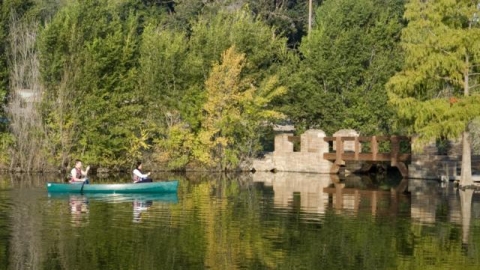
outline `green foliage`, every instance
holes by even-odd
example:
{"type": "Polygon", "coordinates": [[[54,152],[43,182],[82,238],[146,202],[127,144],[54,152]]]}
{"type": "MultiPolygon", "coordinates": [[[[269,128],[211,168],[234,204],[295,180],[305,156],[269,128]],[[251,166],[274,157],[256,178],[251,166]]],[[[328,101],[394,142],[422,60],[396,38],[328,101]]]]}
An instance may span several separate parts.
{"type": "MultiPolygon", "coordinates": [[[[47,90],[43,111],[52,145],[52,151],[60,163],[80,156],[87,162],[92,162],[106,166],[118,166],[141,156],[141,152],[147,149],[153,138],[160,138],[173,141],[165,142],[155,140],[157,156],[171,158],[170,167],[183,167],[191,157],[192,149],[199,149],[198,143],[194,143],[190,138],[199,132],[203,119],[200,113],[208,97],[204,89],[204,82],[209,75],[212,63],[218,61],[222,51],[235,44],[249,59],[248,63],[242,70],[242,74],[257,85],[268,85],[270,76],[276,73],[288,58],[284,39],[275,36],[273,30],[243,11],[231,12],[206,12],[193,22],[190,33],[161,26],[165,20],[161,17],[156,20],[144,8],[133,9],[139,5],[129,1],[92,1],[82,4],[74,2],[62,8],[45,28],[40,41],[42,77],[47,90]],[[141,135],[141,130],[148,130],[148,136],[141,135]],[[172,114],[179,118],[170,123],[172,114]],[[149,22],[142,26],[141,21],[149,22]]],[[[231,154],[231,160],[238,160],[238,152],[231,154]]]]}
{"type": "Polygon", "coordinates": [[[294,122],[307,128],[316,127],[332,133],[342,128],[352,128],[364,134],[390,133],[390,120],[392,115],[387,105],[387,96],[384,86],[390,76],[398,69],[401,62],[401,56],[397,48],[397,44],[402,26],[403,1],[399,0],[384,1],[376,0],[342,0],[340,1],[326,1],[318,8],[316,16],[316,24],[310,36],[303,39],[300,48],[303,58],[299,65],[292,67],[297,71],[292,77],[289,85],[291,90],[287,96],[284,109],[294,122]]]}
{"type": "Polygon", "coordinates": [[[286,88],[278,86],[278,79],[274,77],[269,78],[265,83],[257,87],[249,77],[243,77],[242,72],[247,63],[244,54],[240,54],[232,47],[223,54],[222,62],[214,65],[210,75],[205,84],[207,98],[203,106],[203,111],[200,121],[200,129],[196,132],[183,122],[177,114],[169,114],[167,120],[168,125],[165,138],[156,141],[157,160],[161,162],[167,162],[170,168],[179,168],[186,166],[188,162],[197,161],[208,167],[215,167],[222,170],[235,168],[245,157],[250,156],[258,151],[260,136],[258,132],[266,121],[272,121],[283,116],[269,107],[269,103],[273,98],[286,92],[286,88]]]}
{"type": "Polygon", "coordinates": [[[195,145],[195,136],[184,122],[180,120],[178,113],[174,114],[168,114],[168,126],[162,137],[158,138],[154,141],[155,149],[155,159],[159,162],[166,165],[167,168],[174,169],[184,168],[191,160],[191,152],[195,145]]]}
{"type": "MultiPolygon", "coordinates": [[[[402,24],[403,0],[369,0],[313,1],[314,7],[318,7],[314,32],[302,41],[299,52],[290,50],[286,45],[296,47],[306,30],[308,1],[178,1],[92,0],[83,1],[49,0],[28,1],[6,0],[1,5],[0,38],[8,37],[7,19],[12,7],[27,20],[39,21],[42,26],[38,44],[42,82],[45,90],[41,111],[50,154],[54,157],[51,163],[66,164],[77,157],[101,166],[121,167],[145,155],[145,151],[153,151],[158,160],[172,168],[183,168],[191,162],[200,161],[223,168],[230,168],[261,150],[260,142],[271,127],[259,123],[268,123],[279,116],[276,112],[280,106],[299,131],[312,127],[319,127],[330,133],[342,128],[354,128],[365,134],[391,133],[391,113],[383,85],[403,61],[397,45],[402,24]],[[222,71],[212,71],[212,63],[223,63],[222,54],[231,47],[243,58],[239,73],[233,77],[222,71]],[[222,78],[239,88],[234,96],[221,94],[225,87],[218,83],[222,78]],[[215,116],[215,109],[220,107],[222,97],[231,104],[224,108],[229,114],[215,116]],[[288,95],[280,95],[285,89],[278,86],[288,85],[288,95]]],[[[7,89],[6,59],[0,59],[0,89],[7,89]]]]}
{"type": "Polygon", "coordinates": [[[276,74],[282,66],[288,59],[287,55],[286,40],[281,37],[277,37],[272,29],[260,21],[254,19],[246,11],[240,10],[234,13],[218,13],[213,18],[205,16],[199,18],[197,22],[193,25],[190,41],[190,52],[188,62],[192,73],[192,77],[196,79],[196,83],[192,85],[188,93],[189,96],[198,97],[198,103],[188,104],[196,109],[191,112],[197,115],[202,106],[204,99],[202,99],[203,93],[202,87],[205,80],[208,76],[212,63],[219,61],[221,54],[231,46],[235,46],[238,51],[245,54],[249,60],[242,72],[245,76],[249,76],[253,80],[260,82],[269,76],[276,74]]]}
{"type": "MultiPolygon", "coordinates": [[[[189,161],[200,160],[211,160],[208,153],[203,153],[205,144],[190,139],[194,134],[199,135],[205,124],[202,112],[206,103],[212,101],[211,93],[205,89],[205,81],[211,75],[212,63],[218,62],[223,52],[233,45],[239,53],[244,53],[248,61],[242,66],[240,78],[246,78],[258,88],[268,89],[272,84],[271,77],[282,69],[282,63],[289,61],[285,38],[275,36],[273,30],[244,11],[240,10],[233,12],[221,12],[204,14],[193,23],[190,34],[150,24],[146,27],[142,37],[139,78],[140,78],[141,100],[151,108],[145,121],[156,130],[160,140],[155,140],[157,146],[155,151],[159,161],[163,162],[169,157],[169,166],[180,168],[189,161]]],[[[237,164],[246,155],[251,155],[259,149],[257,144],[243,148],[239,148],[234,151],[230,148],[225,150],[224,154],[229,156],[229,164],[237,164]]],[[[258,105],[251,101],[245,102],[243,106],[252,106],[252,114],[259,112],[254,110],[258,105]]],[[[240,116],[246,121],[255,117],[265,119],[261,114],[250,116],[244,115],[240,116]]],[[[262,103],[259,97],[263,96],[270,100],[267,89],[264,94],[258,95],[255,102],[262,103]]],[[[248,128],[242,127],[235,133],[238,138],[248,128]]],[[[245,134],[245,141],[251,142],[250,135],[245,134]]],[[[244,139],[236,138],[238,145],[244,139]]],[[[261,106],[267,106],[264,102],[261,106]]],[[[253,130],[257,130],[255,125],[253,130]]]]}
{"type": "Polygon", "coordinates": [[[468,127],[471,133],[472,137],[472,154],[475,155],[480,155],[480,117],[476,117],[470,122],[469,127],[468,127]]]}
{"type": "Polygon", "coordinates": [[[187,31],[191,30],[192,24],[195,23],[196,19],[203,14],[208,14],[212,15],[218,12],[222,4],[228,4],[229,1],[221,1],[224,3],[218,3],[219,1],[188,0],[187,0],[176,0],[173,7],[174,12],[164,23],[169,26],[169,28],[181,31],[187,31]]]}
{"type": "Polygon", "coordinates": [[[131,152],[131,137],[141,138],[141,121],[142,107],[136,99],[136,85],[138,42],[138,18],[132,10],[125,19],[119,16],[115,5],[105,5],[105,1],[89,1],[85,3],[74,2],[64,8],[44,30],[40,44],[42,55],[43,78],[47,89],[44,111],[53,138],[61,138],[56,144],[65,144],[58,150],[67,149],[70,161],[81,156],[85,161],[110,166],[121,166],[139,154],[131,152]],[[62,138],[65,134],[69,138],[62,138]]]}
{"type": "Polygon", "coordinates": [[[405,64],[401,72],[392,77],[387,85],[391,104],[395,106],[400,120],[399,125],[407,128],[410,132],[420,134],[420,139],[428,141],[433,138],[457,138],[466,128],[469,121],[480,114],[480,108],[478,104],[480,97],[475,88],[479,81],[477,76],[480,60],[479,56],[480,46],[480,29],[470,21],[476,11],[472,1],[455,1],[441,0],[432,2],[418,1],[410,1],[406,6],[405,17],[409,22],[402,35],[402,46],[405,51],[405,64]]]}
{"type": "Polygon", "coordinates": [[[11,157],[9,152],[11,148],[14,144],[15,143],[15,139],[11,134],[7,133],[0,133],[0,164],[8,164],[9,162],[11,157]]]}
{"type": "Polygon", "coordinates": [[[178,31],[163,30],[151,24],[145,27],[142,43],[140,49],[139,92],[139,97],[144,104],[149,108],[149,112],[146,116],[147,120],[159,126],[165,126],[165,114],[182,107],[181,98],[184,95],[189,83],[190,72],[186,62],[186,58],[188,54],[188,41],[184,34],[178,31]]]}
{"type": "MultiPolygon", "coordinates": [[[[220,165],[222,169],[235,167],[239,162],[240,152],[248,149],[246,144],[251,143],[252,138],[258,140],[255,136],[255,132],[264,121],[280,119],[282,115],[276,111],[266,109],[269,102],[277,96],[285,93],[286,89],[278,86],[277,78],[271,78],[260,88],[255,87],[248,77],[242,78],[241,73],[246,64],[245,54],[239,54],[235,51],[235,47],[231,47],[223,54],[221,63],[214,65],[211,73],[205,84],[207,92],[207,100],[203,106],[204,114],[202,121],[202,127],[197,137],[202,147],[199,152],[195,153],[198,160],[208,165],[220,165]]],[[[250,150],[254,152],[255,148],[250,150]]]]}
{"type": "MultiPolygon", "coordinates": [[[[248,0],[247,3],[249,8],[254,15],[259,17],[267,24],[273,27],[277,34],[288,37],[290,47],[295,47],[299,45],[303,36],[307,34],[308,16],[308,1],[286,0],[279,1],[259,0],[248,0]]],[[[313,10],[324,1],[322,0],[312,0],[313,10]]]]}

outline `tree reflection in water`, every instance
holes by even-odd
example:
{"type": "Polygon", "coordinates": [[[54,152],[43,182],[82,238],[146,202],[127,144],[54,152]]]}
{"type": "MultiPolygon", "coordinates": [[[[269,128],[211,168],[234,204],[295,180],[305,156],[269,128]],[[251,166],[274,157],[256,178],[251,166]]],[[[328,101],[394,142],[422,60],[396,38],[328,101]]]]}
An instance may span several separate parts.
{"type": "Polygon", "coordinates": [[[278,173],[257,174],[240,177],[226,178],[211,176],[194,180],[182,179],[178,194],[172,196],[93,196],[69,195],[62,197],[47,197],[44,185],[6,185],[0,194],[0,211],[4,211],[8,221],[1,223],[6,232],[0,243],[0,258],[8,258],[8,262],[0,266],[6,269],[273,269],[421,269],[433,268],[440,269],[475,269],[475,263],[479,261],[480,227],[476,220],[480,215],[478,194],[468,190],[455,190],[452,185],[442,188],[439,182],[422,180],[396,181],[391,182],[354,176],[344,179],[313,174],[278,173]],[[403,191],[408,183],[408,192],[403,191]]]}
{"type": "Polygon", "coordinates": [[[461,207],[462,227],[462,240],[463,248],[468,251],[470,231],[471,221],[471,216],[472,212],[471,208],[472,204],[473,191],[474,190],[470,189],[461,190],[463,189],[459,190],[461,207]]]}

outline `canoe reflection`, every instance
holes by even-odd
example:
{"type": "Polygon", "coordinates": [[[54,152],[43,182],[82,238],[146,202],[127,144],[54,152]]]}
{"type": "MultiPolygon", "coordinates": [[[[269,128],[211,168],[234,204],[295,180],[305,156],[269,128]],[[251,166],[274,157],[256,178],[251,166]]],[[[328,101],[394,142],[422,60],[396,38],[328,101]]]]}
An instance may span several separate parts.
{"type": "Polygon", "coordinates": [[[68,199],[72,197],[78,197],[84,198],[88,201],[102,201],[110,203],[135,202],[135,200],[150,201],[155,201],[171,203],[178,203],[178,198],[176,193],[170,194],[147,194],[149,193],[141,194],[143,193],[135,194],[136,193],[128,194],[106,194],[98,193],[78,195],[74,195],[70,193],[49,193],[47,197],[54,199],[68,199]]]}
{"type": "Polygon", "coordinates": [[[88,218],[90,210],[90,202],[95,201],[110,203],[132,203],[133,207],[133,222],[140,222],[143,214],[146,211],[154,204],[154,202],[163,204],[168,203],[178,203],[178,198],[176,193],[170,194],[92,194],[76,195],[65,193],[49,193],[48,197],[52,199],[67,200],[69,201],[71,215],[72,225],[77,227],[88,224],[88,218]]]}

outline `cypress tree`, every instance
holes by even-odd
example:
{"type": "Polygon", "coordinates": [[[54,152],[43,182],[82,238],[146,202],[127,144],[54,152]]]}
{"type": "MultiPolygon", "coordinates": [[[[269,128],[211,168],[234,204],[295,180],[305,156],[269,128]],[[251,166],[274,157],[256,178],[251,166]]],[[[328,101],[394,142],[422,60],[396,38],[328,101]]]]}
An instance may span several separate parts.
{"type": "Polygon", "coordinates": [[[457,138],[461,135],[463,144],[461,185],[467,186],[472,184],[471,174],[470,149],[469,133],[467,128],[470,121],[480,114],[480,97],[478,93],[480,54],[480,30],[477,17],[479,12],[477,4],[468,0],[442,0],[432,1],[410,0],[406,6],[405,17],[408,21],[408,25],[402,32],[402,46],[405,52],[405,64],[401,71],[391,78],[387,84],[390,103],[395,106],[401,125],[406,126],[411,133],[418,134],[421,141],[427,141],[433,138],[457,138]]]}

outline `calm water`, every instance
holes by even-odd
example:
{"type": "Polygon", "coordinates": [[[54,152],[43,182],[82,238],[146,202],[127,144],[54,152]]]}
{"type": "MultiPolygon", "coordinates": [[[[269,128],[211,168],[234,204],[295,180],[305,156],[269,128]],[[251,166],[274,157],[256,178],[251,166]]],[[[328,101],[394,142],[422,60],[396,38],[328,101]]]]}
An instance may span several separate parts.
{"type": "MultiPolygon", "coordinates": [[[[257,173],[253,175],[230,176],[200,175],[175,176],[157,175],[157,179],[180,179],[178,196],[90,196],[70,195],[48,196],[44,183],[56,179],[53,175],[19,176],[0,175],[0,269],[480,269],[480,194],[456,190],[452,184],[443,186],[435,181],[416,180],[376,179],[355,176],[340,180],[315,174],[257,173]],[[403,192],[407,185],[409,192],[403,192]]],[[[93,182],[108,182],[113,180],[93,178],[93,182]]]]}

